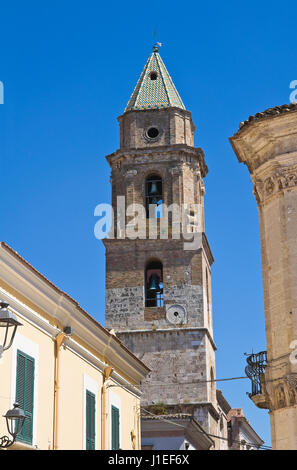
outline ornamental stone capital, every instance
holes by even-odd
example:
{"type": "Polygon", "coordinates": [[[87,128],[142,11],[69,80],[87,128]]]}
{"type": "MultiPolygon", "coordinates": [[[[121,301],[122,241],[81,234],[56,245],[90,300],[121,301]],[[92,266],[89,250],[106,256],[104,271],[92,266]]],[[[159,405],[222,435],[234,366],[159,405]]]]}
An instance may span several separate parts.
{"type": "Polygon", "coordinates": [[[297,165],[292,165],[290,166],[276,166],[278,167],[273,166],[269,169],[269,173],[267,170],[261,176],[260,172],[256,172],[259,176],[254,177],[254,183],[253,192],[258,204],[265,202],[272,197],[281,193],[287,190],[297,189],[297,165]]]}

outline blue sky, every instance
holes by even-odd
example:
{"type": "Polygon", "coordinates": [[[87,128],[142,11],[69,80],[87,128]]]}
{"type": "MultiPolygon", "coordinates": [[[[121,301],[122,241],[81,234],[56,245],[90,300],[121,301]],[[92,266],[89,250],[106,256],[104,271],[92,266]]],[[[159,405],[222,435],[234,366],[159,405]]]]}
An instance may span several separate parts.
{"type": "MultiPolygon", "coordinates": [[[[97,204],[110,201],[109,168],[104,156],[118,149],[119,137],[117,118],[123,111],[153,45],[155,28],[158,41],[163,43],[160,53],[187,108],[192,112],[196,130],[195,145],[204,148],[209,172],[206,178],[206,233],[215,258],[212,281],[214,313],[214,332],[217,345],[217,378],[224,378],[243,375],[245,364],[244,352],[266,350],[264,320],[259,234],[257,209],[247,168],[239,164],[227,138],[237,130],[239,122],[264,109],[289,102],[289,83],[296,78],[296,2],[237,2],[203,2],[190,0],[185,4],[173,1],[151,2],[133,2],[63,1],[39,2],[29,1],[0,2],[0,81],[4,83],[5,101],[0,107],[1,219],[1,240],[5,241],[52,281],[72,296],[99,321],[104,324],[104,281],[105,265],[103,244],[94,237],[94,209],[97,204]]],[[[268,412],[256,409],[245,393],[251,389],[248,380],[217,383],[233,407],[243,407],[246,415],[262,438],[269,444],[270,438],[268,412]]]]}

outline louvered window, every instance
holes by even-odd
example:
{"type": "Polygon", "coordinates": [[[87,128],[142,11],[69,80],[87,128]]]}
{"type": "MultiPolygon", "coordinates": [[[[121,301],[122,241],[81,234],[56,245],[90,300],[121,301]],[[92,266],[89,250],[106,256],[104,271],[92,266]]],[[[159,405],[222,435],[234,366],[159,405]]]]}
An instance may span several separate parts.
{"type": "Polygon", "coordinates": [[[111,413],[112,437],[112,450],[116,450],[120,448],[120,437],[119,439],[120,433],[119,410],[116,406],[112,406],[111,409],[111,413]]]}
{"type": "Polygon", "coordinates": [[[86,394],[86,450],[94,450],[95,448],[95,395],[89,391],[87,389],[86,394]]]}
{"type": "Polygon", "coordinates": [[[32,444],[33,434],[33,419],[34,397],[34,359],[26,354],[18,350],[17,353],[17,364],[16,387],[16,401],[25,412],[26,418],[21,433],[17,435],[17,439],[26,443],[32,444]]]}

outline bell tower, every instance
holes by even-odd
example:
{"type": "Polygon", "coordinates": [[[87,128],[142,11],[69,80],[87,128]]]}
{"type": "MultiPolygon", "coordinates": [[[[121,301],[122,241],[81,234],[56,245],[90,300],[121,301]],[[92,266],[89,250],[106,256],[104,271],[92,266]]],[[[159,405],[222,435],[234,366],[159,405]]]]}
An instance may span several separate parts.
{"type": "Polygon", "coordinates": [[[194,147],[194,126],[191,114],[185,107],[159,54],[158,47],[154,46],[153,51],[146,64],[123,114],[118,118],[120,126],[120,148],[106,158],[111,168],[112,202],[114,213],[113,237],[104,240],[106,251],[106,327],[114,329],[121,341],[150,367],[151,372],[143,385],[142,406],[148,408],[162,403],[167,413],[189,413],[196,417],[206,431],[216,433],[218,420],[215,382],[211,382],[215,377],[215,344],[213,338],[211,288],[211,268],[213,258],[204,230],[204,178],[208,172],[202,149],[194,147]]]}

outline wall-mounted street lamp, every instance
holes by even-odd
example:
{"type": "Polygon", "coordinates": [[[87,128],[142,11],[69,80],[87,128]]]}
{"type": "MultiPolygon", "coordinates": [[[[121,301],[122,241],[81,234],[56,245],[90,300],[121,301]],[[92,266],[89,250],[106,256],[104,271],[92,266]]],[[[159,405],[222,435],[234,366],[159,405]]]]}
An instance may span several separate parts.
{"type": "Polygon", "coordinates": [[[26,417],[24,411],[20,408],[18,403],[13,404],[13,409],[8,410],[5,415],[8,432],[12,437],[12,439],[7,436],[0,437],[0,448],[7,448],[13,445],[17,436],[21,431],[23,427],[24,421],[26,417]]]}
{"type": "MultiPolygon", "coordinates": [[[[0,359],[3,352],[11,347],[16,333],[17,327],[22,325],[17,319],[15,315],[8,310],[9,303],[0,301],[0,330],[2,334],[0,338],[0,359]]],[[[4,436],[0,437],[0,448],[7,448],[13,445],[17,436],[22,430],[25,418],[26,418],[24,410],[20,408],[18,403],[15,403],[12,409],[8,410],[5,415],[8,432],[12,437],[4,436]]]]}
{"type": "Polygon", "coordinates": [[[0,301],[0,330],[2,333],[0,339],[0,359],[4,351],[10,348],[13,342],[17,328],[17,327],[22,325],[17,319],[15,315],[8,310],[8,303],[0,301]]]}

